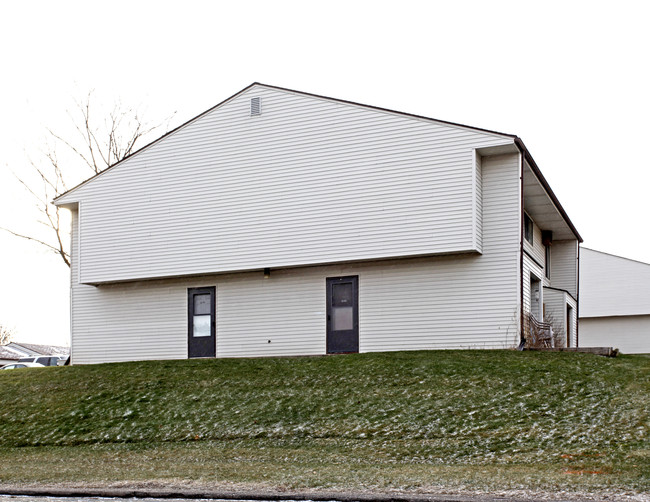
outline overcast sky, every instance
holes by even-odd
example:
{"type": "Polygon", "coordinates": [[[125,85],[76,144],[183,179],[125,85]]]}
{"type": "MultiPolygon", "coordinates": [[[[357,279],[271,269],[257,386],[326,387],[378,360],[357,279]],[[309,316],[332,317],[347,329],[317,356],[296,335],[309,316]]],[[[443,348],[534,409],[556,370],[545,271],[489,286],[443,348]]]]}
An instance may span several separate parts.
{"type": "MultiPolygon", "coordinates": [[[[255,81],[519,135],[524,141],[588,246],[650,263],[649,201],[650,163],[647,148],[650,135],[649,2],[556,2],[428,1],[363,2],[345,1],[148,2],[131,0],[103,2],[10,2],[0,10],[0,43],[3,51],[0,87],[0,225],[29,233],[36,230],[31,202],[10,173],[28,170],[27,158],[37,158],[48,127],[68,135],[71,123],[67,111],[91,89],[107,111],[117,100],[144,111],[148,119],[158,123],[176,112],[169,126],[173,128],[255,81]]],[[[67,345],[69,337],[69,275],[67,267],[54,255],[0,231],[0,323],[16,327],[18,340],[67,345]]]]}

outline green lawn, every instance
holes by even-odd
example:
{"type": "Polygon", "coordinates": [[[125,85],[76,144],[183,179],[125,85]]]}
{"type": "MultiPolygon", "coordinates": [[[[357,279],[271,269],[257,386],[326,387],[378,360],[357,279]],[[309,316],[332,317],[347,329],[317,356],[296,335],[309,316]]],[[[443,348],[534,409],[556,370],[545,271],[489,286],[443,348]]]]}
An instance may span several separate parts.
{"type": "Polygon", "coordinates": [[[612,359],[587,354],[498,351],[440,351],[387,353],[305,358],[195,360],[127,363],[21,370],[0,372],[0,483],[71,483],[103,484],[151,481],[161,484],[221,485],[248,488],[359,490],[509,489],[632,492],[650,491],[650,357],[622,356],[612,359]]]}

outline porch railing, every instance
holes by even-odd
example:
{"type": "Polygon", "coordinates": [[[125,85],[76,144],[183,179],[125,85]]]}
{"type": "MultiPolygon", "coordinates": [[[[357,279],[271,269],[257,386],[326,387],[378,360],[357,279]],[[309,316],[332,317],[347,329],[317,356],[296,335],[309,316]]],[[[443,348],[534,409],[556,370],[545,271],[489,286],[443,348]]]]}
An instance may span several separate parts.
{"type": "Polygon", "coordinates": [[[524,316],[524,334],[527,348],[554,348],[554,342],[553,329],[551,324],[537,320],[533,314],[527,312],[524,316]]]}

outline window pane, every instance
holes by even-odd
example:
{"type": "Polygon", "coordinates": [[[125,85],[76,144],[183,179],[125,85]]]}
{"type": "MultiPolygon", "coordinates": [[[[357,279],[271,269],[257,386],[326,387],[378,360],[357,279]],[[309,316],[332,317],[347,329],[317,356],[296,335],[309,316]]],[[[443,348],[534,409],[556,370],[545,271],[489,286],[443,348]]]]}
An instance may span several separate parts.
{"type": "Polygon", "coordinates": [[[524,217],[525,235],[525,239],[531,243],[532,245],[533,241],[533,231],[534,233],[533,223],[531,219],[525,213],[524,217]]]}
{"type": "Polygon", "coordinates": [[[353,330],[353,307],[332,307],[332,331],[353,330]]]}
{"type": "Polygon", "coordinates": [[[351,283],[342,283],[340,284],[333,284],[332,289],[332,306],[351,306],[352,304],[353,288],[351,283]]]}
{"type": "Polygon", "coordinates": [[[211,295],[209,294],[200,294],[194,296],[194,314],[197,315],[207,314],[211,314],[211,301],[210,303],[211,295]]]}
{"type": "Polygon", "coordinates": [[[193,337],[207,337],[211,336],[211,331],[210,327],[211,321],[211,315],[193,315],[193,337]]]}

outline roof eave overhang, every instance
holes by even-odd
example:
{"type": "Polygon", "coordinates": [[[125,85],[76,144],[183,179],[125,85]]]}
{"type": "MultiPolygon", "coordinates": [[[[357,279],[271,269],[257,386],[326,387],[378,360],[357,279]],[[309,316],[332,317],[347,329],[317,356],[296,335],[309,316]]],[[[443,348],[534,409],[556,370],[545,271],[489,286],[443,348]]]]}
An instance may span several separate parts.
{"type": "Polygon", "coordinates": [[[72,201],[60,200],[60,198],[55,198],[52,202],[56,207],[72,210],[77,209],[78,207],[79,202],[77,201],[72,201]]]}
{"type": "Polygon", "coordinates": [[[580,243],[584,241],[571,221],[569,217],[551,188],[532,156],[523,142],[519,137],[515,137],[515,144],[524,157],[526,161],[537,178],[555,207],[580,243]]]}

